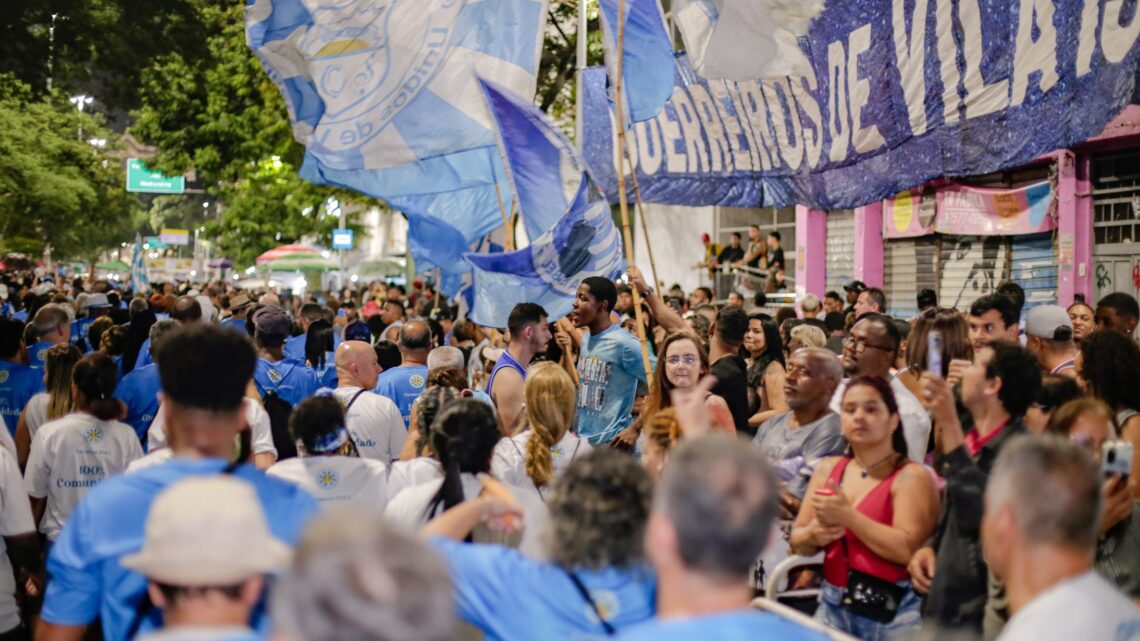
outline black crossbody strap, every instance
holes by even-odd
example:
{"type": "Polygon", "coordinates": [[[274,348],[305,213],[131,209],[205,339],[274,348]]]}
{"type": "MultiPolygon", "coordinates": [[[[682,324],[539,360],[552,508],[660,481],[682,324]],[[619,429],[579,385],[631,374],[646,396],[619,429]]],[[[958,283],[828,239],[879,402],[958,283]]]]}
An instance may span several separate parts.
{"type": "Polygon", "coordinates": [[[346,415],[358,398],[362,395],[368,390],[362,388],[352,397],[345,407],[344,411],[346,415]]]}
{"type": "Polygon", "coordinates": [[[597,617],[607,636],[611,636],[615,635],[616,631],[612,625],[604,618],[596,603],[577,575],[573,572],[564,569],[564,571],[582,597],[589,605],[592,609],[597,617]]]}

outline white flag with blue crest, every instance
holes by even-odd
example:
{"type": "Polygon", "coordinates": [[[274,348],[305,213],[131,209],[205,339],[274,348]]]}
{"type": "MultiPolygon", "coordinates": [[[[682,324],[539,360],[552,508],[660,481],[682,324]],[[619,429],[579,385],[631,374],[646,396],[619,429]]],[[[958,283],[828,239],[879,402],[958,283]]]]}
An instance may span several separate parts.
{"type": "Polygon", "coordinates": [[[349,187],[378,198],[442,192],[494,184],[489,167],[497,160],[491,119],[483,100],[477,76],[492,78],[519,93],[533,95],[547,10],[547,0],[250,0],[246,17],[247,41],[283,94],[293,126],[294,137],[307,148],[301,176],[314,181],[349,187]]]}

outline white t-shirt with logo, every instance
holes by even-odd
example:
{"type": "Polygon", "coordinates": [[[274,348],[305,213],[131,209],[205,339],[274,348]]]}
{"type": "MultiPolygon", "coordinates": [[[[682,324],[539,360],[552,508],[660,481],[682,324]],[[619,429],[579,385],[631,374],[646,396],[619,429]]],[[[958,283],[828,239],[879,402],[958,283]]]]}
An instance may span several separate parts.
{"type": "Polygon", "coordinates": [[[1124,641],[1140,640],[1140,608],[1091,569],[1082,575],[1059,583],[1038,596],[1011,617],[997,641],[1038,641],[1046,639],[1124,641]]]}
{"type": "MultiPolygon", "coordinates": [[[[399,458],[408,432],[398,408],[392,400],[371,391],[365,391],[351,404],[346,413],[346,425],[361,457],[379,461],[386,464],[399,458]]],[[[342,406],[347,406],[362,388],[356,387],[340,387],[333,393],[342,406]]]]}
{"type": "Polygon", "coordinates": [[[302,458],[294,458],[276,463],[267,470],[268,475],[280,478],[301,488],[321,502],[322,507],[348,506],[378,513],[382,512],[387,501],[387,467],[381,462],[363,458],[343,456],[310,456],[302,458]]]}
{"type": "Polygon", "coordinates": [[[149,452],[144,456],[133,461],[129,464],[125,472],[128,474],[136,472],[143,469],[164,463],[172,459],[174,455],[170,448],[164,448],[162,449],[149,452]]]}
{"type": "MultiPolygon", "coordinates": [[[[273,443],[269,416],[262,406],[258,401],[248,398],[243,401],[246,419],[251,428],[251,449],[253,454],[269,453],[278,456],[277,451],[273,443]]],[[[164,407],[160,405],[147,433],[148,441],[148,453],[169,447],[165,433],[165,418],[164,407]]]]}
{"type": "Polygon", "coordinates": [[[422,456],[406,461],[395,461],[389,464],[387,486],[389,500],[406,488],[443,478],[444,472],[439,461],[431,457],[422,456]]]}
{"type": "MultiPolygon", "coordinates": [[[[35,524],[15,456],[0,450],[0,537],[31,534],[35,532],[35,524]]],[[[18,607],[14,597],[16,587],[11,563],[6,551],[4,540],[0,538],[0,632],[14,629],[20,622],[18,607]]]]}
{"type": "Polygon", "coordinates": [[[25,484],[28,495],[37,498],[46,498],[46,510],[38,528],[50,540],[55,540],[71,512],[87,492],[101,480],[124,471],[130,462],[143,456],[138,437],[129,425],[116,421],[102,421],[89,414],[77,412],[47,423],[38,430],[32,441],[25,473],[25,484]]]}
{"type": "Polygon", "coordinates": [[[0,416],[0,447],[7,451],[13,458],[18,460],[17,450],[12,436],[8,429],[3,416],[0,416]]]}
{"type": "MultiPolygon", "coordinates": [[[[509,438],[504,438],[499,441],[494,450],[491,467],[492,476],[508,484],[528,488],[538,492],[545,499],[545,491],[539,491],[527,473],[525,467],[525,457],[532,431],[528,430],[509,438]]],[[[551,482],[562,474],[572,461],[590,451],[591,447],[587,440],[567,431],[557,444],[550,448],[553,467],[553,476],[551,482]]]]}
{"type": "MultiPolygon", "coordinates": [[[[390,498],[384,513],[386,519],[411,534],[417,533],[430,519],[425,514],[433,498],[438,492],[443,482],[442,478],[407,488],[390,498]]],[[[548,557],[545,536],[549,521],[549,513],[542,499],[532,490],[518,486],[506,485],[523,510],[523,530],[519,550],[531,558],[542,559],[548,557]]],[[[482,484],[474,474],[463,473],[461,479],[465,499],[473,499],[482,492],[482,484]]],[[[441,504],[431,518],[442,512],[441,504]]]]}
{"type": "Polygon", "coordinates": [[[40,427],[48,421],[47,416],[48,407],[50,400],[50,394],[45,392],[41,392],[32,396],[27,405],[25,411],[25,422],[29,433],[29,437],[33,437],[40,427]]]}

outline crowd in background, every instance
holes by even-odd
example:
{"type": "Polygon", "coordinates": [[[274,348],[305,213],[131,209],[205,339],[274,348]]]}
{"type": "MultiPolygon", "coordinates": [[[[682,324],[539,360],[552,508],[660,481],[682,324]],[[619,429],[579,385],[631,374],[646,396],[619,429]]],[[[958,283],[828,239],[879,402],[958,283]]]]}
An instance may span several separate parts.
{"type": "MultiPolygon", "coordinates": [[[[934,291],[919,292],[917,317],[891,318],[885,292],[853,280],[840,292],[808,293],[787,306],[735,291],[719,301],[710,289],[654,286],[632,267],[620,282],[588,277],[579,286],[569,315],[555,318],[533,302],[513,307],[506,328],[480,327],[423,281],[317,293],[238,290],[221,283],[156,284],[147,292],[122,291],[108,281],[61,281],[27,272],[0,275],[0,507],[0,639],[199,639],[420,639],[441,641],[476,632],[490,639],[816,639],[835,634],[882,640],[933,630],[1004,639],[1140,639],[1140,482],[1132,473],[1140,442],[1140,350],[1134,337],[1140,311],[1134,298],[1119,292],[1090,304],[1027,306],[1020,286],[1007,281],[963,310],[940,308],[934,291]]],[[[768,293],[782,289],[783,254],[777,233],[763,239],[756,228],[745,249],[737,239],[702,266],[749,265],[768,272],[768,293]]]]}

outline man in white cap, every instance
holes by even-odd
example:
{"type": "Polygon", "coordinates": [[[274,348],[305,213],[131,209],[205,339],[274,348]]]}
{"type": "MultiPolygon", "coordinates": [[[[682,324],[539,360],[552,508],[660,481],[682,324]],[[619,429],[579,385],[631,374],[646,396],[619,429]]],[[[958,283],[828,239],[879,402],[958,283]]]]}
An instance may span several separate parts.
{"type": "Polygon", "coordinates": [[[147,600],[138,609],[159,608],[163,612],[164,629],[137,637],[151,640],[244,641],[262,638],[249,627],[251,613],[261,596],[264,576],[284,567],[291,555],[290,547],[272,536],[252,485],[233,476],[217,475],[193,478],[176,483],[157,497],[147,517],[144,543],[140,552],[122,558],[123,566],[140,573],[148,579],[147,600]]]}
{"type": "Polygon", "coordinates": [[[1045,371],[1052,374],[1076,378],[1075,360],[1079,352],[1073,339],[1073,327],[1068,314],[1064,308],[1056,305],[1041,305],[1030,310],[1027,317],[1025,328],[1027,338],[1026,347],[1038,360],[1045,371]]]}

